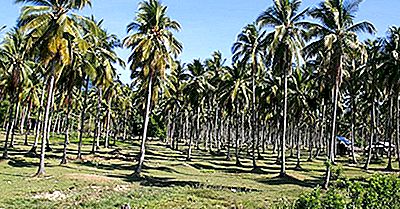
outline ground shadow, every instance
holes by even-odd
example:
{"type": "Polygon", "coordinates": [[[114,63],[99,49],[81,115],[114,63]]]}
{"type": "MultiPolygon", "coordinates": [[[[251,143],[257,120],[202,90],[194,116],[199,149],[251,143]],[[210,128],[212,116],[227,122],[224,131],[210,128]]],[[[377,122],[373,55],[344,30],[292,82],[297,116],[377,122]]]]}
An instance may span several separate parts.
{"type": "Polygon", "coordinates": [[[313,188],[322,183],[322,181],[321,179],[309,180],[310,179],[304,180],[300,180],[296,178],[289,175],[286,175],[283,177],[278,176],[268,179],[257,180],[258,182],[270,185],[296,185],[304,187],[313,188]]]}

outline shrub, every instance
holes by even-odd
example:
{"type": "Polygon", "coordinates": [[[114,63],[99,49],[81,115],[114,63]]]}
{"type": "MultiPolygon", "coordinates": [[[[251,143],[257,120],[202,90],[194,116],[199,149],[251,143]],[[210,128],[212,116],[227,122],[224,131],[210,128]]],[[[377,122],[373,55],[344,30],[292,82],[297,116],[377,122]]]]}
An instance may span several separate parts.
{"type": "MultiPolygon", "coordinates": [[[[388,175],[380,175],[376,175],[365,180],[337,180],[341,182],[335,185],[341,185],[341,187],[332,187],[325,193],[321,191],[320,187],[318,187],[309,193],[301,195],[299,199],[295,203],[295,208],[302,209],[344,209],[348,208],[371,209],[400,209],[400,181],[396,176],[388,175]]],[[[335,172],[335,176],[341,172],[335,172]]]]}

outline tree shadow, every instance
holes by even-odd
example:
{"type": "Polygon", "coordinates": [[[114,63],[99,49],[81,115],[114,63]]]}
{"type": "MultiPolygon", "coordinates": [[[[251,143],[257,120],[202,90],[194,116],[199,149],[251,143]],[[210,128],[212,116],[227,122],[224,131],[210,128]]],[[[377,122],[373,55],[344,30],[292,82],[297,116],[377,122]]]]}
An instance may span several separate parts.
{"type": "MultiPolygon", "coordinates": [[[[244,168],[236,167],[230,166],[232,167],[218,167],[210,165],[207,165],[199,163],[191,163],[190,165],[195,168],[199,170],[205,170],[203,169],[210,170],[214,170],[223,172],[228,173],[232,173],[236,174],[241,173],[249,173],[266,174],[264,175],[271,174],[276,174],[276,172],[271,172],[264,169],[261,166],[256,168],[257,169],[251,169],[247,170],[244,166],[244,168]]],[[[252,168],[254,167],[250,167],[248,168],[252,168]]]]}
{"type": "Polygon", "coordinates": [[[318,179],[314,180],[310,180],[308,179],[303,181],[289,175],[286,175],[283,177],[278,176],[268,179],[257,180],[258,182],[270,185],[297,185],[303,187],[313,188],[322,183],[322,180],[318,179]]]}
{"type": "Polygon", "coordinates": [[[144,175],[145,176],[129,175],[130,176],[120,175],[111,174],[107,176],[113,178],[118,178],[122,179],[127,182],[132,183],[140,183],[140,185],[150,187],[184,187],[199,188],[203,188],[215,190],[229,190],[237,192],[252,192],[259,191],[259,190],[251,188],[243,187],[234,187],[218,185],[208,185],[201,182],[195,181],[183,181],[177,180],[173,178],[167,177],[152,177],[144,175]]]}
{"type": "Polygon", "coordinates": [[[134,166],[130,165],[122,164],[107,164],[97,163],[90,161],[75,161],[77,162],[73,162],[78,165],[90,167],[98,169],[107,170],[134,170],[134,166]]]}
{"type": "Polygon", "coordinates": [[[29,168],[34,167],[38,167],[39,165],[39,163],[35,162],[29,162],[23,159],[13,159],[15,158],[8,160],[8,165],[13,166],[11,167],[22,168],[26,167],[29,168]]]}

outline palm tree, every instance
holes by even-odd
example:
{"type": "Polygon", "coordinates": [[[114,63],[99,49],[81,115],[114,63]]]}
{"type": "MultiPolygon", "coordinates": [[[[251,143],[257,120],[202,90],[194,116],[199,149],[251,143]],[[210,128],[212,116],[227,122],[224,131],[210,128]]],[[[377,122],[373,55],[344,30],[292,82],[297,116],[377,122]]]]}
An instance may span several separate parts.
{"type": "Polygon", "coordinates": [[[274,4],[265,11],[258,17],[257,22],[261,27],[270,27],[274,28],[272,32],[267,35],[267,39],[269,43],[268,50],[272,57],[274,68],[280,68],[279,71],[283,74],[284,86],[283,128],[282,130],[281,153],[281,167],[280,176],[285,176],[286,174],[285,149],[287,129],[287,111],[288,85],[287,87],[288,79],[288,73],[290,76],[292,69],[292,64],[295,59],[297,62],[297,66],[299,66],[302,59],[299,51],[304,47],[304,42],[303,37],[305,33],[304,28],[308,26],[308,22],[304,22],[303,20],[308,9],[299,12],[301,4],[301,0],[274,0],[274,4]]]}
{"type": "Polygon", "coordinates": [[[139,3],[139,11],[134,21],[127,26],[128,32],[134,31],[134,33],[125,38],[124,43],[125,46],[131,49],[132,53],[129,58],[130,68],[133,71],[140,69],[143,76],[143,82],[147,82],[147,98],[143,130],[140,158],[135,173],[140,174],[144,160],[145,154],[145,145],[148,125],[152,102],[153,82],[156,77],[164,78],[166,69],[173,64],[173,57],[179,55],[182,50],[182,46],[174,36],[172,31],[179,31],[180,27],[179,23],[171,19],[167,15],[167,7],[163,5],[157,0],[150,0],[139,3]]]}
{"type": "MultiPolygon", "coordinates": [[[[250,82],[249,74],[245,69],[245,64],[239,62],[230,67],[226,68],[226,72],[222,77],[223,84],[220,89],[223,89],[220,99],[224,104],[225,106],[232,107],[230,112],[228,112],[228,117],[236,118],[235,155],[236,161],[236,165],[241,165],[239,155],[239,128],[240,114],[241,110],[246,111],[250,103],[249,95],[251,91],[248,87],[250,82]]],[[[230,155],[229,150],[231,141],[230,137],[228,143],[228,148],[227,159],[230,159],[230,155]]]]}
{"type": "Polygon", "coordinates": [[[334,81],[333,88],[334,86],[333,104],[332,129],[330,143],[330,149],[325,183],[323,187],[327,188],[329,184],[330,174],[330,164],[334,162],[334,145],[336,137],[336,120],[339,92],[342,81],[343,67],[343,63],[346,51],[345,49],[354,45],[353,43],[358,42],[356,33],[361,32],[375,33],[375,28],[371,23],[364,21],[358,23],[354,23],[355,15],[359,8],[360,0],[326,0],[320,3],[319,6],[310,11],[310,15],[320,23],[311,23],[309,38],[316,39],[316,40],[306,47],[305,51],[309,58],[310,57],[316,55],[322,50],[325,54],[328,54],[327,60],[331,60],[329,66],[331,70],[329,73],[334,81]]]}
{"type": "Polygon", "coordinates": [[[50,109],[52,105],[52,101],[56,79],[56,73],[60,73],[65,66],[71,63],[70,51],[68,47],[72,40],[82,40],[77,21],[77,19],[88,22],[90,21],[71,13],[75,10],[80,10],[91,4],[91,0],[67,0],[63,1],[41,0],[16,0],[15,3],[24,3],[29,5],[23,7],[20,15],[18,24],[23,32],[28,32],[28,36],[33,38],[33,45],[32,49],[38,51],[40,60],[47,70],[46,74],[47,76],[46,81],[48,85],[47,90],[47,102],[44,115],[44,119],[40,161],[37,176],[44,175],[45,171],[44,168],[46,140],[48,136],[50,109]]]}
{"type": "MultiPolygon", "coordinates": [[[[389,126],[389,130],[385,130],[390,133],[388,133],[389,147],[389,151],[388,155],[389,159],[388,164],[386,170],[393,171],[392,162],[392,138],[394,129],[395,125],[393,123],[393,114],[394,98],[395,99],[396,108],[399,98],[400,92],[400,88],[398,87],[400,83],[399,78],[400,80],[400,27],[391,27],[388,32],[388,37],[384,44],[383,52],[382,74],[383,78],[380,80],[383,80],[387,89],[388,94],[390,102],[389,109],[388,120],[389,126]]],[[[397,132],[396,144],[398,148],[398,143],[399,137],[397,132]]],[[[398,130],[398,128],[395,129],[398,130]]]]}
{"type": "MultiPolygon", "coordinates": [[[[254,24],[250,24],[245,27],[242,32],[238,35],[237,40],[232,47],[233,57],[234,62],[240,60],[245,63],[251,63],[252,90],[252,123],[255,124],[256,122],[256,77],[261,66],[262,66],[265,55],[265,32],[260,32],[260,29],[254,24]]],[[[254,132],[250,135],[253,139],[252,156],[253,169],[257,168],[256,161],[255,153],[256,139],[256,133],[252,127],[252,132],[254,132]]]]}
{"type": "Polygon", "coordinates": [[[5,40],[0,52],[7,60],[8,64],[8,69],[5,73],[6,80],[8,91],[10,94],[11,107],[9,113],[8,126],[7,130],[5,143],[4,147],[3,158],[8,158],[8,141],[11,131],[11,141],[10,146],[13,146],[14,133],[16,120],[20,102],[20,95],[24,87],[24,82],[26,83],[30,79],[29,77],[32,71],[31,67],[34,63],[30,60],[30,56],[28,52],[28,48],[30,47],[30,42],[26,40],[26,36],[18,29],[14,29],[6,35],[5,40]]]}

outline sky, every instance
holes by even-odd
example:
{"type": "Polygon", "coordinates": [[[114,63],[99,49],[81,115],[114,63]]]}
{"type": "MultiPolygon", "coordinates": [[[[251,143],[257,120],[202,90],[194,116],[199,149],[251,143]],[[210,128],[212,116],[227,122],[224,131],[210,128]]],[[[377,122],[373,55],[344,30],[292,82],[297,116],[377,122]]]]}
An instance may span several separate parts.
{"type": "MultiPolygon", "coordinates": [[[[176,34],[177,38],[183,43],[184,49],[179,59],[186,63],[199,58],[203,60],[209,57],[213,51],[218,50],[222,52],[223,56],[230,60],[231,56],[231,47],[234,42],[237,35],[244,26],[255,21],[262,11],[272,5],[272,0],[162,0],[163,3],[168,6],[168,15],[173,19],[178,21],[182,25],[182,30],[176,34]]],[[[122,40],[127,34],[126,27],[134,18],[137,11],[139,0],[92,0],[92,8],[85,9],[82,13],[85,15],[93,15],[98,19],[103,19],[105,28],[111,33],[115,34],[122,40]]],[[[400,0],[364,0],[357,15],[356,21],[367,20],[373,23],[378,30],[377,36],[384,36],[389,26],[397,25],[400,26],[400,0]]],[[[15,26],[22,4],[14,4],[14,0],[1,0],[2,4],[0,7],[0,25],[6,25],[8,29],[15,26]]],[[[118,72],[122,81],[126,83],[130,83],[130,71],[119,68],[118,72]]],[[[322,0],[303,0],[303,9],[307,7],[313,7],[322,0]]],[[[129,55],[129,51],[125,49],[118,49],[117,51],[120,57],[126,60],[129,55]]],[[[372,38],[375,36],[362,36],[362,38],[372,38]]]]}

